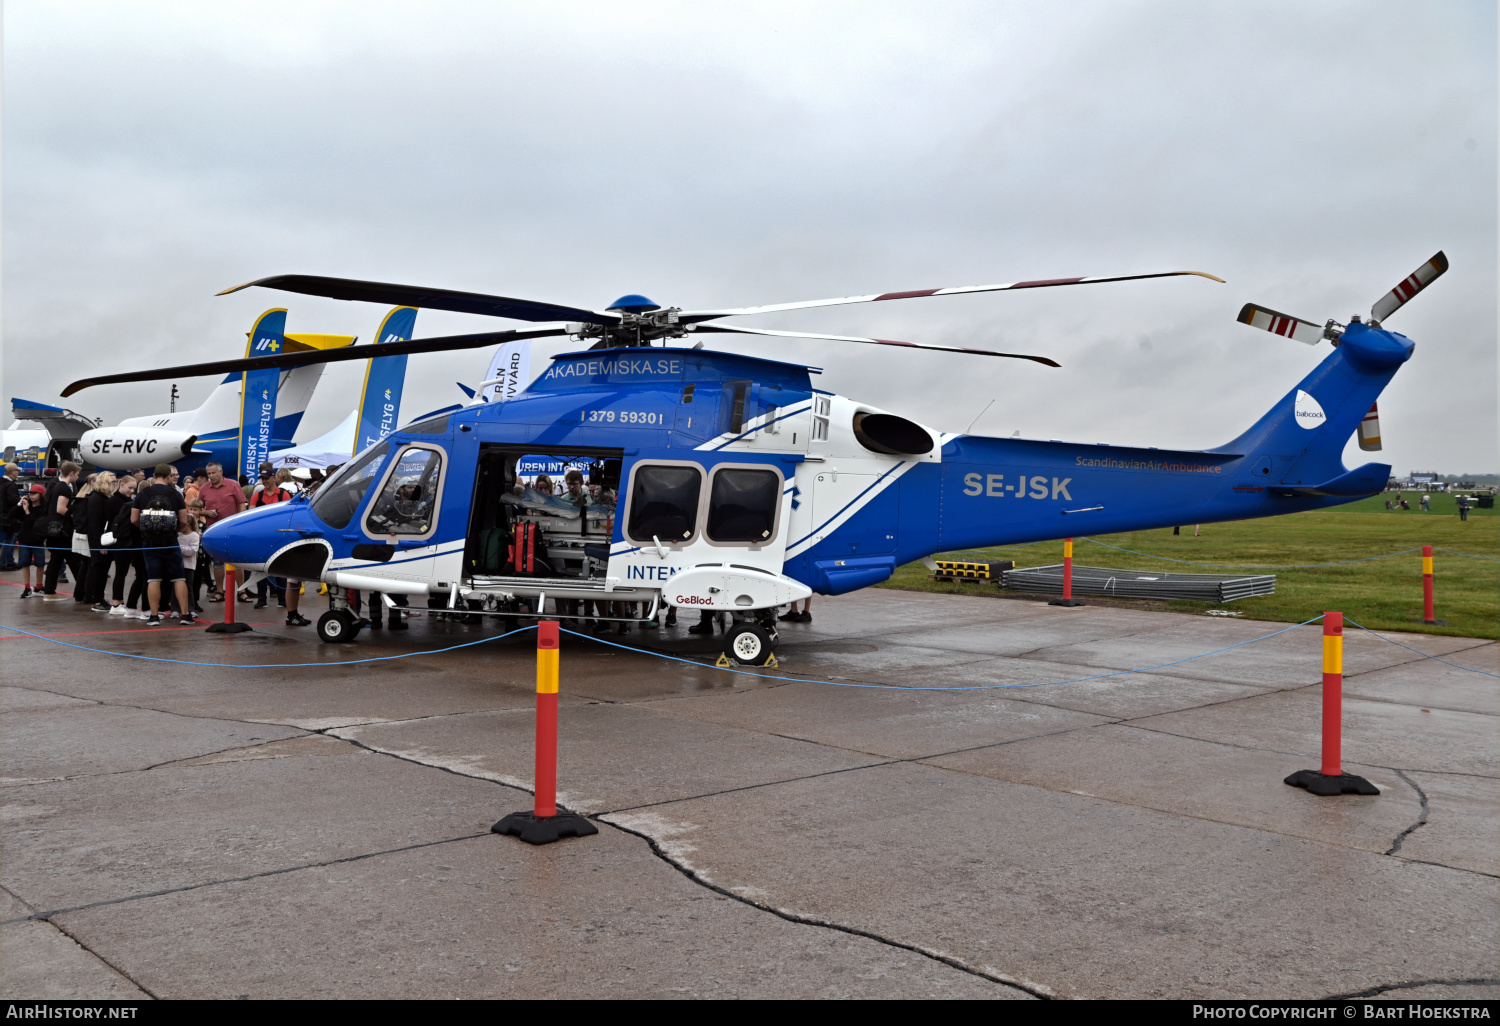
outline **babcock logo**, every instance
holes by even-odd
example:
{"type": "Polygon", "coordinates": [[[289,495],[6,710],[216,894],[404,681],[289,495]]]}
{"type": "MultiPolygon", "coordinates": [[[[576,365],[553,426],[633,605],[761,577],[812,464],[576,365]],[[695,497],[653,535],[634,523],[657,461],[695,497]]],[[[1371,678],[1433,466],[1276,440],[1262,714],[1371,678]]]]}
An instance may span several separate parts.
{"type": "Polygon", "coordinates": [[[1314,429],[1321,426],[1326,421],[1326,416],[1322,408],[1315,398],[1308,393],[1299,389],[1296,396],[1294,406],[1294,419],[1298,425],[1305,429],[1314,429]]]}

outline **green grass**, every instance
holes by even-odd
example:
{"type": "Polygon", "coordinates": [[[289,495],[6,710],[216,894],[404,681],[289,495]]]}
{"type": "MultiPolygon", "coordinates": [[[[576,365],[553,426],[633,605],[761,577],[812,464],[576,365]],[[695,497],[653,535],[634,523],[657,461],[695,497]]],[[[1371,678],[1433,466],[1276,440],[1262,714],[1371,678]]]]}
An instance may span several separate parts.
{"type": "MultiPolygon", "coordinates": [[[[1426,545],[1500,558],[1500,518],[1495,510],[1471,510],[1468,523],[1460,523],[1453,496],[1433,495],[1431,513],[1419,512],[1415,494],[1407,492],[1412,511],[1386,512],[1383,495],[1323,511],[1203,526],[1201,537],[1194,537],[1190,523],[1176,536],[1168,529],[1100,536],[1099,541],[1148,554],[1216,564],[1288,565],[1332,562],[1385,554],[1426,545]]],[[[1420,551],[1387,559],[1311,569],[1244,571],[1277,575],[1277,594],[1223,605],[1179,600],[1155,606],[1190,613],[1219,607],[1241,611],[1246,619],[1300,622],[1334,609],[1369,628],[1500,639],[1500,563],[1437,552],[1435,560],[1435,614],[1447,627],[1422,624],[1422,581],[1420,551]]],[[[1080,539],[1074,545],[1078,564],[1124,569],[1214,573],[1214,569],[1166,562],[1102,547],[1080,539]]],[[[883,587],[970,595],[996,589],[994,584],[935,582],[921,563],[902,566],[883,587]]],[[[1061,542],[941,554],[950,558],[1013,559],[1019,567],[1060,563],[1061,542]]]]}

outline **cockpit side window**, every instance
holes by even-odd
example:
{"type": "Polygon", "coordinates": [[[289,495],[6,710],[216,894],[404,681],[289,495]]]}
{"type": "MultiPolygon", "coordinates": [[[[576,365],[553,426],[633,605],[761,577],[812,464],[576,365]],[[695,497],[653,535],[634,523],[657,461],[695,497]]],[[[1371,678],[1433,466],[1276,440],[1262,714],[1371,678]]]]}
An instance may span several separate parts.
{"type": "Polygon", "coordinates": [[[701,471],[696,466],[647,464],[638,466],[634,472],[629,515],[627,523],[627,537],[639,543],[650,543],[657,540],[665,544],[686,542],[696,533],[702,481],[701,471]]]}
{"type": "Polygon", "coordinates": [[[365,498],[390,448],[388,443],[382,441],[369,449],[333,476],[318,489],[312,501],[312,511],[322,522],[335,529],[346,528],[365,498]]]}
{"type": "Polygon", "coordinates": [[[428,447],[409,446],[396,457],[376,500],[372,503],[365,520],[365,531],[372,536],[423,536],[429,534],[435,526],[437,503],[443,459],[439,450],[428,447]]]}
{"type": "Polygon", "coordinates": [[[725,467],[715,471],[712,478],[706,534],[710,541],[721,543],[765,543],[775,535],[777,514],[781,504],[782,477],[773,470],[725,467]]]}

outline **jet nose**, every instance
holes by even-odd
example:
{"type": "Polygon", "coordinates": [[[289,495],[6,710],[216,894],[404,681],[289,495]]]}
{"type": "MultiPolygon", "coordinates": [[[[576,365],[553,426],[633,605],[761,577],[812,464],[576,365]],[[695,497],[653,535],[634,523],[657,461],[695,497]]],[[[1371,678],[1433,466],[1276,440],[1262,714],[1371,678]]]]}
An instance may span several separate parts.
{"type": "Polygon", "coordinates": [[[300,537],[291,526],[297,508],[291,503],[279,503],[236,514],[211,525],[202,536],[201,545],[215,560],[243,567],[260,568],[281,548],[300,537]]]}

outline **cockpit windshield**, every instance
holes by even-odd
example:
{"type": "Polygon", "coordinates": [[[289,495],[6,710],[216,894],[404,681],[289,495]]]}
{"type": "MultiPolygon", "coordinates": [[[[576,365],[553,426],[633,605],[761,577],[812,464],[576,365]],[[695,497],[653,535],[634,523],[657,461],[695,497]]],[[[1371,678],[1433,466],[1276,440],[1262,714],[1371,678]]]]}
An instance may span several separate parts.
{"type": "Polygon", "coordinates": [[[389,444],[382,441],[345,466],[319,488],[312,501],[312,511],[319,519],[332,528],[341,529],[347,527],[368,493],[389,450],[389,444]]]}

